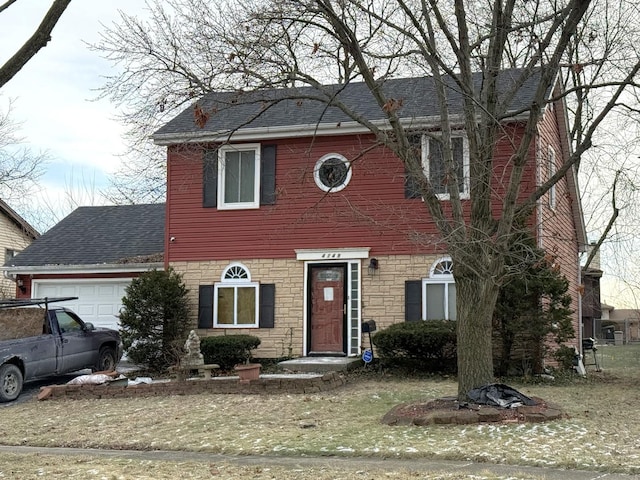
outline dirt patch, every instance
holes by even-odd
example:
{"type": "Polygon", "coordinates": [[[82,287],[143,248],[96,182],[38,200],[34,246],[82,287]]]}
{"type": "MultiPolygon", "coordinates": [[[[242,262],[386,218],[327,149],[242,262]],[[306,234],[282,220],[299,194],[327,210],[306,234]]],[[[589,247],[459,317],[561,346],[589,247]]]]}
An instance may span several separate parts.
{"type": "Polygon", "coordinates": [[[417,425],[450,424],[497,423],[538,423],[563,418],[567,416],[559,406],[547,402],[539,398],[532,398],[536,403],[532,406],[521,406],[513,408],[503,408],[471,403],[460,404],[455,397],[446,397],[422,402],[413,402],[398,405],[390,410],[382,419],[382,423],[389,425],[417,425]]]}

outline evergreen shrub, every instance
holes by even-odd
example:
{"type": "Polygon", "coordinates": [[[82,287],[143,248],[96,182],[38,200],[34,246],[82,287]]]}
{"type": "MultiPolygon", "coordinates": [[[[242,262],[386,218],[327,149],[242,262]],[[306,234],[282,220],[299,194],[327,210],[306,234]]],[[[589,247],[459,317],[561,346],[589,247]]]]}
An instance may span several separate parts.
{"type": "Polygon", "coordinates": [[[154,372],[163,372],[169,365],[176,364],[183,351],[183,346],[189,330],[189,314],[187,298],[187,290],[180,275],[170,268],[166,270],[154,270],[146,272],[135,278],[127,288],[122,302],[124,307],[120,315],[120,330],[126,354],[131,361],[154,372]]]}
{"type": "Polygon", "coordinates": [[[259,346],[261,342],[260,338],[251,335],[241,334],[235,335],[211,336],[201,338],[201,352],[204,358],[205,363],[210,364],[218,364],[222,370],[231,370],[236,364],[245,363],[251,359],[251,351],[259,346]]]}
{"type": "Polygon", "coordinates": [[[400,323],[394,324],[377,332],[372,338],[377,354],[385,365],[419,369],[428,372],[455,372],[457,368],[456,341],[456,322],[445,320],[429,320],[400,323]]]}

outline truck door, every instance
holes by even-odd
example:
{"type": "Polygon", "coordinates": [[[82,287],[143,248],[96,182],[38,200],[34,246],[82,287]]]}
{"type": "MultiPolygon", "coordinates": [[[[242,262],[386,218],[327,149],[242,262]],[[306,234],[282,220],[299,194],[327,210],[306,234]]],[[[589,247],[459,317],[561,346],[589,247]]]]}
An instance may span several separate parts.
{"type": "Polygon", "coordinates": [[[91,337],[87,335],[80,320],[70,313],[62,310],[56,310],[55,315],[60,333],[61,343],[61,348],[60,355],[58,359],[59,373],[63,373],[73,371],[90,367],[94,363],[95,351],[91,337]]]}
{"type": "Polygon", "coordinates": [[[32,333],[38,332],[38,334],[31,336],[15,340],[16,349],[22,350],[22,357],[24,360],[24,372],[23,379],[27,381],[35,378],[53,375],[57,372],[58,353],[60,346],[60,339],[51,332],[48,315],[42,310],[43,314],[42,321],[42,326],[37,330],[31,330],[32,333]]]}
{"type": "Polygon", "coordinates": [[[38,377],[47,376],[54,374],[58,371],[58,366],[60,339],[55,338],[54,334],[48,333],[44,333],[41,335],[30,339],[30,356],[28,360],[25,364],[25,380],[38,377]]]}

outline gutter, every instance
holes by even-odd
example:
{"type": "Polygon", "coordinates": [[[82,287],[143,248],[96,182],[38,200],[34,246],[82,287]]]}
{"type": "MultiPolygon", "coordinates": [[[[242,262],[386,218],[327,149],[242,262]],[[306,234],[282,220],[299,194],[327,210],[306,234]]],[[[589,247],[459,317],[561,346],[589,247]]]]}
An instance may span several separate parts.
{"type": "Polygon", "coordinates": [[[29,266],[8,266],[0,267],[0,271],[4,271],[6,275],[27,275],[50,274],[62,275],[65,274],[96,274],[119,273],[145,272],[154,269],[164,269],[164,262],[153,262],[151,263],[135,263],[127,264],[123,263],[115,264],[99,264],[77,265],[51,265],[29,266]]]}
{"type": "MultiPolygon", "coordinates": [[[[210,143],[250,141],[318,136],[353,135],[358,134],[374,134],[370,129],[355,121],[332,123],[320,123],[250,128],[242,128],[235,130],[199,131],[159,134],[155,134],[151,137],[156,145],[167,146],[175,144],[194,143],[210,143]]],[[[405,129],[441,128],[441,116],[436,116],[405,118],[399,120],[405,129]]],[[[371,124],[382,130],[387,130],[391,128],[388,120],[373,120],[371,124]]],[[[464,125],[464,116],[460,114],[450,116],[451,126],[464,125]]],[[[504,120],[508,123],[528,120],[529,116],[524,113],[504,120]]]]}

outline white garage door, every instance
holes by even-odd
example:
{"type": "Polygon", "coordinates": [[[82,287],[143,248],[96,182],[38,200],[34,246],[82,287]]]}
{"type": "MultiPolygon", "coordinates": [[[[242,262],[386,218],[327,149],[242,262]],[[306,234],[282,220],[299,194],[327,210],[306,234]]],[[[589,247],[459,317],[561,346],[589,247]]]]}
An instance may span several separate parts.
{"type": "Polygon", "coordinates": [[[125,294],[125,289],[130,283],[130,279],[119,279],[115,281],[90,281],[86,280],[58,281],[34,280],[32,290],[32,298],[57,297],[78,297],[78,299],[64,302],[56,302],[54,306],[62,306],[70,308],[75,312],[86,322],[91,322],[97,327],[103,327],[115,329],[119,328],[117,315],[122,307],[122,298],[125,294]]]}

